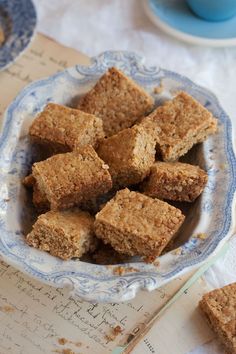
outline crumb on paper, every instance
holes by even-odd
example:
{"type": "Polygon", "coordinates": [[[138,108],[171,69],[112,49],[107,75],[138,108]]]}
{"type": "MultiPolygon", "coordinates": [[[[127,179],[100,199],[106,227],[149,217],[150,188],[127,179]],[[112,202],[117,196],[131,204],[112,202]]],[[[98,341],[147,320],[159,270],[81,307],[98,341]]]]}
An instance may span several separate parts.
{"type": "Polygon", "coordinates": [[[107,342],[108,343],[112,341],[114,341],[115,338],[114,337],[113,339],[111,335],[105,335],[104,338],[107,342]]]}
{"type": "Polygon", "coordinates": [[[69,348],[63,348],[65,349],[60,350],[62,349],[57,349],[52,352],[63,354],[76,354],[74,351],[69,348]]]}
{"type": "Polygon", "coordinates": [[[81,347],[82,345],[82,343],[80,342],[74,342],[74,345],[77,347],[81,347]]]}
{"type": "Polygon", "coordinates": [[[82,343],[80,342],[74,342],[63,337],[62,338],[58,338],[58,342],[60,345],[64,345],[68,343],[72,344],[77,347],[81,347],[82,345],[82,343]]]}
{"type": "Polygon", "coordinates": [[[122,275],[126,273],[135,272],[139,272],[139,270],[133,267],[127,267],[127,268],[122,266],[118,266],[113,269],[113,274],[116,275],[122,275]]]}
{"type": "Polygon", "coordinates": [[[154,263],[154,262],[156,259],[156,257],[154,256],[146,256],[142,258],[145,263],[154,263]]]}
{"type": "Polygon", "coordinates": [[[5,35],[3,30],[0,26],[0,46],[4,43],[5,39],[5,35]]]}
{"type": "Polygon", "coordinates": [[[122,329],[118,324],[117,326],[113,328],[113,333],[116,335],[120,334],[121,332],[122,334],[122,329]]]}
{"type": "Polygon", "coordinates": [[[60,345],[64,345],[69,341],[65,338],[60,338],[59,337],[58,342],[60,345]]]}
{"type": "Polygon", "coordinates": [[[118,335],[122,333],[123,330],[122,329],[118,324],[117,326],[113,328],[111,333],[106,335],[105,334],[105,338],[107,341],[108,342],[114,341],[118,335]]]}
{"type": "Polygon", "coordinates": [[[76,354],[74,351],[69,348],[66,348],[62,350],[62,354],[76,354]]]}
{"type": "Polygon", "coordinates": [[[209,236],[205,233],[198,233],[195,237],[202,240],[204,240],[209,236]]]}
{"type": "Polygon", "coordinates": [[[7,313],[11,313],[15,311],[15,310],[16,309],[11,306],[5,305],[7,306],[2,306],[0,307],[0,311],[7,313]]]}
{"type": "Polygon", "coordinates": [[[4,198],[4,202],[6,202],[10,201],[10,198],[4,198]]]}

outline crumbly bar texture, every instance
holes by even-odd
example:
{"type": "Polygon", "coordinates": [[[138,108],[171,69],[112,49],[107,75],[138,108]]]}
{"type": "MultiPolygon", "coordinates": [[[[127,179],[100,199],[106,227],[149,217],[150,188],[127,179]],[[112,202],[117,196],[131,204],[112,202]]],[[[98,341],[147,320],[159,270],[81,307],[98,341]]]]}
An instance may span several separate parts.
{"type": "Polygon", "coordinates": [[[236,283],[233,283],[222,288],[214,290],[204,295],[202,299],[199,304],[200,308],[204,313],[208,322],[211,327],[215,332],[230,354],[236,353],[236,283]]]}
{"type": "Polygon", "coordinates": [[[147,195],[155,198],[179,201],[193,202],[202,192],[207,182],[207,173],[203,170],[197,166],[192,165],[184,163],[176,162],[157,162],[152,166],[150,174],[145,181],[141,184],[141,190],[147,195]]]}
{"type": "Polygon", "coordinates": [[[43,190],[41,192],[36,181],[33,175],[31,174],[27,175],[29,176],[24,177],[22,183],[26,188],[31,189],[33,190],[32,199],[34,205],[38,212],[46,211],[50,209],[50,206],[46,195],[43,190]]]}
{"type": "Polygon", "coordinates": [[[29,130],[29,134],[33,141],[40,144],[48,147],[53,152],[66,152],[71,151],[81,146],[89,145],[96,146],[99,139],[104,138],[103,123],[101,119],[91,114],[88,114],[77,109],[73,109],[68,107],[52,103],[48,103],[44,109],[34,120],[29,130]]]}
{"type": "Polygon", "coordinates": [[[102,76],[92,90],[83,96],[79,104],[78,108],[88,113],[93,114],[101,118],[102,118],[106,135],[110,136],[120,131],[133,125],[138,118],[147,114],[152,110],[154,103],[153,98],[148,94],[130,78],[126,76],[119,70],[114,67],[112,67],[102,76]]]}
{"type": "Polygon", "coordinates": [[[113,187],[116,188],[124,187],[141,182],[149,173],[151,167],[155,160],[155,151],[156,141],[142,126],[137,125],[135,126],[124,130],[113,136],[103,140],[99,145],[97,152],[100,157],[109,165],[109,170],[111,174],[113,182],[113,187]]]}
{"type": "Polygon", "coordinates": [[[32,174],[28,174],[30,175],[25,176],[22,181],[22,184],[27,188],[33,188],[33,187],[35,183],[35,179],[32,174]]]}
{"type": "MultiPolygon", "coordinates": [[[[40,190],[35,179],[31,173],[30,175],[29,175],[25,177],[24,178],[22,182],[25,187],[29,189],[33,189],[32,200],[34,205],[38,212],[45,212],[49,210],[50,210],[50,205],[46,195],[44,191],[40,191],[40,190]]],[[[102,209],[102,208],[106,203],[108,201],[115,195],[115,191],[112,190],[107,193],[97,197],[86,200],[80,204],[80,209],[81,209],[90,213],[94,215],[99,211],[102,209]]]]}
{"type": "Polygon", "coordinates": [[[32,200],[35,207],[38,212],[45,212],[49,210],[50,208],[50,204],[44,191],[41,191],[38,186],[37,182],[36,182],[33,187],[33,193],[32,200]]]}
{"type": "Polygon", "coordinates": [[[106,204],[104,208],[97,214],[94,226],[97,237],[103,240],[104,244],[109,244],[118,252],[132,256],[137,255],[155,257],[159,255],[178,230],[185,218],[179,209],[171,206],[167,203],[157,199],[153,199],[140,193],[134,192],[128,189],[124,189],[117,192],[116,196],[106,204]]]}
{"type": "Polygon", "coordinates": [[[69,153],[55,155],[46,160],[34,164],[32,170],[33,175],[36,180],[38,188],[42,194],[45,194],[52,210],[60,210],[69,208],[78,205],[105,193],[112,188],[112,181],[108,169],[109,168],[98,156],[93,148],[89,145],[69,153]]]}
{"type": "Polygon", "coordinates": [[[86,252],[95,250],[97,242],[93,229],[94,219],[90,214],[75,208],[67,211],[50,211],[39,216],[36,222],[33,226],[33,230],[26,236],[27,243],[31,246],[50,253],[52,255],[67,260],[76,257],[80,257],[86,252]]]}
{"type": "Polygon", "coordinates": [[[217,120],[213,117],[211,113],[192,97],[185,92],[181,92],[172,100],[170,100],[160,106],[147,117],[142,119],[140,125],[144,127],[152,122],[153,126],[158,126],[160,130],[157,135],[157,150],[161,155],[163,160],[167,162],[176,160],[181,156],[188,152],[194,144],[202,142],[211,134],[215,133],[217,129],[217,120]]]}

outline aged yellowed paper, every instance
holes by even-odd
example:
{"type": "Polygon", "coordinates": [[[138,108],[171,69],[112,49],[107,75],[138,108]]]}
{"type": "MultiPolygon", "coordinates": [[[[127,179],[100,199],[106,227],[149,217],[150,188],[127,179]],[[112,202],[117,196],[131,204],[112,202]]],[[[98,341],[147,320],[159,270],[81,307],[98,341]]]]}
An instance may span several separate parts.
{"type": "Polygon", "coordinates": [[[78,63],[85,65],[89,63],[89,58],[83,54],[73,49],[62,46],[50,39],[38,33],[30,46],[15,63],[0,73],[0,116],[8,105],[21,89],[32,81],[43,78],[62,70],[68,67],[76,65],[78,63]]]}

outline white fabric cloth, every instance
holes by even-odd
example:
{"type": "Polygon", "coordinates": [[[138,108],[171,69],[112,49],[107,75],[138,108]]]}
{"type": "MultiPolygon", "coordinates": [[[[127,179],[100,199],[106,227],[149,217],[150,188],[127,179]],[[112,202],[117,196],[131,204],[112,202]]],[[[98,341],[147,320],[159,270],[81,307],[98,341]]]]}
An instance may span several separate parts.
{"type": "MultiPolygon", "coordinates": [[[[129,50],[134,51],[145,57],[148,64],[160,66],[180,73],[189,77],[197,83],[210,89],[216,94],[231,117],[235,127],[236,125],[236,86],[235,82],[236,72],[236,48],[212,49],[214,48],[199,47],[183,43],[166,35],[152,24],[144,12],[141,0],[35,0],[39,21],[38,30],[63,44],[77,49],[91,56],[96,55],[105,50],[129,50]]],[[[214,287],[222,286],[230,282],[236,281],[236,237],[231,242],[231,247],[224,259],[218,261],[206,274],[207,281],[214,287]]],[[[215,342],[195,350],[193,354],[220,353],[220,350],[215,342]]]]}

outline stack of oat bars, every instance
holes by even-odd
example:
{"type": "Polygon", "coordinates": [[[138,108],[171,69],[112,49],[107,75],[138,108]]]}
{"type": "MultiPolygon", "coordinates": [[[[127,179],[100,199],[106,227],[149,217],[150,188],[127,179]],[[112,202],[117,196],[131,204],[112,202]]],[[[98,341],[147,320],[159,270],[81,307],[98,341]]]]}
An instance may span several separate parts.
{"type": "Polygon", "coordinates": [[[111,252],[129,256],[138,255],[152,260],[159,256],[176,234],[185,218],[181,211],[166,201],[179,201],[192,202],[201,194],[207,181],[207,174],[199,167],[177,161],[195,145],[203,141],[217,130],[217,121],[208,110],[185,92],[180,92],[172,99],[154,109],[154,99],[133,81],[116,68],[110,68],[99,80],[91,91],[82,97],[76,109],[50,103],[36,116],[29,130],[30,138],[46,152],[48,157],[44,160],[33,164],[31,174],[24,178],[23,184],[33,190],[33,202],[37,210],[41,213],[26,238],[28,244],[65,260],[79,258],[87,253],[93,254],[105,247],[111,252]]]}

